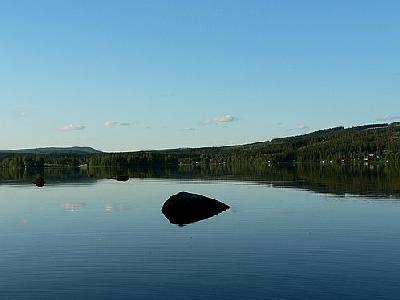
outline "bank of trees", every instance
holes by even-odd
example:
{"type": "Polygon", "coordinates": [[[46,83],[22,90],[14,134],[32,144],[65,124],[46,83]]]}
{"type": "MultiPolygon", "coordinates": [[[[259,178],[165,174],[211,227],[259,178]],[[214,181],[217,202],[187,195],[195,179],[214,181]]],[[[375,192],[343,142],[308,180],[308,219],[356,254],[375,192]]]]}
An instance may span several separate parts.
{"type": "Polygon", "coordinates": [[[156,151],[143,151],[122,153],[76,154],[49,154],[45,155],[1,154],[0,159],[0,166],[18,168],[42,167],[46,165],[59,165],[78,166],[84,164],[91,166],[103,166],[145,168],[185,165],[221,165],[254,166],[272,163],[289,162],[315,162],[322,163],[363,162],[389,162],[400,167],[400,123],[392,124],[375,124],[345,129],[340,127],[317,131],[309,134],[238,146],[221,147],[187,148],[156,151]]]}
{"type": "Polygon", "coordinates": [[[48,166],[70,166],[75,167],[86,163],[89,155],[71,154],[66,155],[54,154],[37,154],[9,153],[4,153],[0,155],[0,167],[4,168],[23,169],[38,169],[43,168],[47,165],[48,166]]]}

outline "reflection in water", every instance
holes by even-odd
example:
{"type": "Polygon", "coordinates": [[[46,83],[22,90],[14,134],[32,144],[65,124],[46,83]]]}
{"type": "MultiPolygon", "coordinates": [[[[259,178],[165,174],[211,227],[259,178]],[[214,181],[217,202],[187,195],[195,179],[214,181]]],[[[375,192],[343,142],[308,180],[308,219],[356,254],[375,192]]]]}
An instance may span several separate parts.
{"type": "Polygon", "coordinates": [[[166,201],[162,207],[162,212],[165,216],[170,222],[170,223],[182,226],[200,221],[206,219],[210,218],[230,208],[229,206],[217,200],[213,199],[200,195],[190,193],[186,192],[181,192],[177,194],[172,196],[166,201]]]}
{"type": "Polygon", "coordinates": [[[113,212],[114,208],[112,204],[107,204],[105,207],[105,212],[113,212]]]}
{"type": "Polygon", "coordinates": [[[33,183],[36,184],[36,180],[39,178],[43,179],[46,186],[48,185],[65,184],[84,185],[96,183],[96,179],[88,175],[88,171],[83,169],[77,168],[55,168],[33,169],[5,169],[0,168],[0,184],[19,185],[24,184],[29,185],[33,183]]]}
{"type": "MultiPolygon", "coordinates": [[[[400,293],[399,279],[400,231],[398,219],[400,212],[400,201],[326,201],[326,197],[302,191],[270,188],[262,185],[236,184],[229,182],[209,182],[168,180],[133,180],[123,184],[110,180],[99,180],[95,186],[82,186],[80,182],[97,182],[81,172],[76,174],[78,186],[51,186],[60,181],[61,176],[69,176],[68,182],[73,182],[72,176],[53,173],[55,178],[45,169],[45,189],[34,189],[28,179],[26,186],[0,186],[0,212],[1,262],[0,299],[194,299],[359,299],[361,294],[373,299],[396,299],[400,293]],[[168,197],[182,190],[193,191],[199,194],[214,196],[230,205],[232,209],[210,219],[181,228],[171,225],[160,211],[168,197]],[[65,212],[64,208],[80,212],[65,212]]],[[[299,181],[305,184],[311,175],[302,171],[272,168],[261,172],[249,181],[280,185],[291,176],[298,177],[289,182],[292,186],[299,181]]],[[[192,170],[193,178],[208,178],[240,180],[249,175],[233,173],[206,175],[200,170],[192,170]]],[[[156,175],[174,178],[187,178],[190,171],[178,170],[174,173],[156,175]]],[[[343,182],[324,170],[320,173],[329,181],[328,189],[332,191],[333,182],[343,182]]],[[[359,182],[368,182],[365,175],[359,175],[359,182]]],[[[308,187],[317,181],[308,181],[308,187]]]]}
{"type": "Polygon", "coordinates": [[[71,168],[47,168],[39,170],[0,169],[0,184],[29,184],[40,176],[44,178],[47,185],[64,184],[84,185],[96,183],[98,179],[114,179],[126,182],[130,178],[144,178],[212,180],[237,181],[271,185],[277,187],[299,188],[319,193],[327,193],[342,196],[347,194],[374,197],[385,197],[400,198],[400,170],[386,165],[377,165],[357,166],[353,165],[287,164],[276,165],[275,164],[254,166],[230,165],[191,166],[156,168],[138,168],[134,169],[120,168],[110,168],[92,167],[87,169],[71,168]]]}
{"type": "Polygon", "coordinates": [[[108,213],[119,212],[124,212],[129,211],[131,210],[131,206],[129,204],[125,203],[107,203],[104,208],[104,211],[108,213]]]}
{"type": "Polygon", "coordinates": [[[84,203],[64,203],[62,206],[65,211],[76,212],[80,211],[81,209],[86,207],[86,204],[84,203]]]}

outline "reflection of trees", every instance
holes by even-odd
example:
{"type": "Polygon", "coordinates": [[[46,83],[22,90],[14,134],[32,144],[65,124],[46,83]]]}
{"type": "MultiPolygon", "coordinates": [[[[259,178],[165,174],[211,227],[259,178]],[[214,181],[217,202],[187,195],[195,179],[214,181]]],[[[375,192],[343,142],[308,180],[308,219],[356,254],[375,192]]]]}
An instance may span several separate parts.
{"type": "Polygon", "coordinates": [[[390,168],[382,166],[352,166],[304,164],[291,165],[291,164],[247,166],[243,165],[232,165],[220,164],[218,165],[201,166],[186,165],[176,168],[146,168],[138,169],[104,168],[90,168],[89,172],[97,178],[115,178],[115,176],[122,174],[126,174],[133,178],[154,178],[177,179],[218,180],[228,180],[250,182],[262,184],[270,184],[277,187],[289,187],[300,188],[321,193],[329,193],[339,195],[349,194],[371,196],[396,196],[400,197],[400,170],[395,168],[390,168]]]}
{"type": "Polygon", "coordinates": [[[399,169],[379,166],[366,166],[362,167],[350,166],[320,166],[300,165],[297,169],[299,176],[305,180],[306,188],[316,192],[331,193],[341,195],[347,194],[373,196],[400,196],[400,173],[399,169]]]}
{"type": "Polygon", "coordinates": [[[34,169],[14,168],[10,169],[6,168],[0,168],[0,183],[30,184],[39,176],[44,177],[46,181],[46,184],[69,183],[88,183],[96,181],[88,176],[87,171],[77,168],[44,168],[34,169]]]}
{"type": "Polygon", "coordinates": [[[358,195],[387,197],[389,196],[400,197],[400,169],[393,168],[383,165],[367,166],[323,164],[266,164],[254,165],[213,164],[209,165],[183,165],[179,167],[145,168],[103,167],[91,167],[87,169],[73,168],[47,168],[36,170],[14,169],[0,169],[0,183],[7,183],[11,182],[31,184],[33,178],[39,175],[43,176],[48,184],[69,183],[94,183],[97,179],[114,178],[123,175],[132,178],[148,178],[214,180],[240,181],[271,185],[277,187],[290,187],[299,188],[321,193],[329,193],[339,195],[349,194],[358,195]]]}

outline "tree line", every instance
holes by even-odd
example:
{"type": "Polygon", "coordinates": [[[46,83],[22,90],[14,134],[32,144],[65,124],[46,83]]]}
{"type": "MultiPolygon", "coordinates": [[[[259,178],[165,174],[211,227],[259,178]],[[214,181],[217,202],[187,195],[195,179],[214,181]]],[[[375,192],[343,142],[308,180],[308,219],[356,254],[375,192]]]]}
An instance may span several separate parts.
{"type": "Polygon", "coordinates": [[[46,166],[70,166],[74,167],[82,165],[97,166],[148,168],[187,165],[198,166],[221,165],[250,166],[287,162],[346,163],[372,162],[389,163],[400,166],[400,122],[390,124],[374,124],[350,128],[338,127],[297,136],[275,139],[269,141],[236,146],[193,148],[187,148],[153,151],[143,151],[119,153],[76,154],[72,153],[64,154],[42,154],[4,153],[0,154],[0,167],[19,168],[42,168],[46,166]]]}

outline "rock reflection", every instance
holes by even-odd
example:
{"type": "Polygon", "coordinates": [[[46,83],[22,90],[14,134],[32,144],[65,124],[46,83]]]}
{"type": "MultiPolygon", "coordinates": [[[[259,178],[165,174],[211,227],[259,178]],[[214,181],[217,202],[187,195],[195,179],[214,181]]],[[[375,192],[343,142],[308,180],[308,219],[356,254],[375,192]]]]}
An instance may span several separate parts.
{"type": "Polygon", "coordinates": [[[230,208],[229,206],[217,200],[206,197],[202,195],[199,195],[186,192],[181,192],[177,194],[170,197],[164,204],[162,208],[162,212],[165,216],[170,222],[170,223],[182,226],[203,220],[214,216],[230,208]]]}

